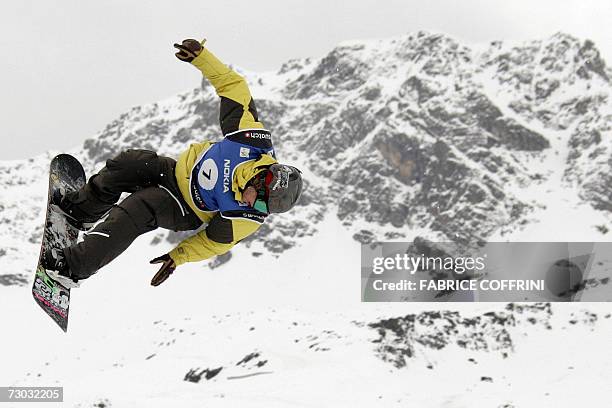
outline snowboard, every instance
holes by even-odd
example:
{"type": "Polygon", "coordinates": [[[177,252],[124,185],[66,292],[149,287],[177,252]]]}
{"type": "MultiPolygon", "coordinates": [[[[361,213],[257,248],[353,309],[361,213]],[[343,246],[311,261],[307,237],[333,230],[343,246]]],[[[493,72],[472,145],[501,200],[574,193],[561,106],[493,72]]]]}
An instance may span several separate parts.
{"type": "Polygon", "coordinates": [[[70,297],[70,289],[51,279],[41,263],[45,250],[50,247],[59,249],[70,246],[76,243],[80,232],[68,223],[62,214],[53,209],[51,199],[54,191],[62,187],[68,192],[80,189],[85,183],[85,174],[82,166],[78,160],[69,154],[59,154],[51,160],[50,168],[46,216],[40,254],[32,289],[33,296],[38,305],[44,310],[63,331],[67,331],[70,297]]]}

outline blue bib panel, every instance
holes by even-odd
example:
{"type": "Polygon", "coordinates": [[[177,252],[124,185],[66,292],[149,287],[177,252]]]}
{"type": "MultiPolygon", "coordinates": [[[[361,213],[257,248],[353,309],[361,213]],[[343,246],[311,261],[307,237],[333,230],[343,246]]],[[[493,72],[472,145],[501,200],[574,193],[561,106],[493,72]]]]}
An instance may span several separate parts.
{"type": "Polygon", "coordinates": [[[259,159],[262,154],[274,155],[269,131],[261,129],[252,130],[242,130],[228,135],[220,142],[212,144],[192,169],[190,184],[191,196],[196,207],[203,211],[236,212],[258,212],[247,204],[238,202],[232,189],[232,183],[234,171],[237,166],[247,161],[259,159]]]}

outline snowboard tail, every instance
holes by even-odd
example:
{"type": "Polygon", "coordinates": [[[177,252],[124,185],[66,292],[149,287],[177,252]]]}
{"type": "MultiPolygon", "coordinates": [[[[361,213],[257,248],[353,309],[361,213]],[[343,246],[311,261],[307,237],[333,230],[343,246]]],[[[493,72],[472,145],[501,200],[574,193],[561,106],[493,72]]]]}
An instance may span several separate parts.
{"type": "Polygon", "coordinates": [[[47,248],[54,248],[58,250],[72,245],[77,242],[79,231],[67,222],[64,216],[53,209],[51,201],[54,191],[63,187],[66,193],[78,190],[85,185],[85,174],[82,166],[76,158],[67,154],[61,154],[51,159],[46,217],[40,254],[32,288],[32,293],[35,300],[42,309],[59,325],[62,330],[67,331],[70,300],[70,289],[51,279],[42,264],[42,259],[47,248]]]}

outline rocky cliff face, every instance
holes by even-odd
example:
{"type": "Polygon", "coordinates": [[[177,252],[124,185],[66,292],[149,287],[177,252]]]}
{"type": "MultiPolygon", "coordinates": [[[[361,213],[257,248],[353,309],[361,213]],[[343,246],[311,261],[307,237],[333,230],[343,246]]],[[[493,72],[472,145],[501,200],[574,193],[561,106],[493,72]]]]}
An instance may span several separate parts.
{"type": "MultiPolygon", "coordinates": [[[[441,239],[462,240],[485,239],[502,230],[508,233],[529,223],[533,209],[547,206],[546,198],[523,195],[524,188],[559,189],[590,204],[595,211],[612,213],[612,103],[610,99],[612,73],[591,41],[583,41],[564,34],[516,45],[497,42],[472,48],[443,35],[421,32],[387,40],[342,43],[323,58],[288,61],[278,72],[247,75],[263,122],[272,130],[279,160],[296,164],[305,170],[306,188],[298,209],[290,214],[274,216],[248,244],[277,254],[297,243],[300,237],[314,234],[325,215],[337,216],[359,241],[402,238],[413,232],[441,239]]],[[[221,137],[218,125],[218,98],[205,80],[200,87],[167,100],[129,110],[84,144],[76,154],[84,161],[88,174],[104,165],[104,160],[127,148],[148,148],[175,157],[191,142],[221,137]]],[[[46,156],[26,163],[2,163],[0,173],[5,190],[15,192],[30,179],[46,180],[46,156]],[[20,167],[32,169],[25,177],[20,167]]],[[[27,237],[25,233],[11,230],[12,220],[37,216],[7,196],[0,201],[2,218],[9,226],[8,234],[27,237]]],[[[30,206],[39,208],[44,200],[33,200],[30,206]]]]}
{"type": "Polygon", "coordinates": [[[609,211],[612,200],[610,122],[612,111],[609,99],[611,73],[592,42],[579,40],[562,33],[547,39],[513,46],[494,41],[487,47],[469,48],[446,36],[421,32],[392,40],[367,43],[348,43],[339,46],[319,61],[287,64],[279,73],[280,80],[293,73],[277,90],[284,104],[270,103],[269,110],[285,112],[282,118],[274,114],[272,126],[285,148],[300,153],[314,173],[333,182],[328,191],[338,205],[335,214],[349,226],[361,222],[403,230],[425,229],[451,239],[485,239],[501,227],[524,224],[533,208],[548,203],[523,197],[521,189],[537,185],[568,189],[568,195],[575,192],[597,209],[609,211]],[[551,157],[559,158],[546,167],[533,165],[550,161],[551,157]]]}
{"type": "Polygon", "coordinates": [[[559,139],[559,146],[567,152],[563,165],[563,182],[578,188],[580,196],[598,209],[610,211],[612,200],[612,184],[610,178],[610,164],[611,150],[610,125],[612,117],[612,106],[609,101],[612,72],[606,65],[595,45],[589,40],[581,41],[568,35],[558,33],[546,41],[537,41],[503,51],[502,45],[497,43],[483,55],[485,72],[491,75],[498,92],[506,97],[508,107],[527,123],[540,127],[559,139]]]}

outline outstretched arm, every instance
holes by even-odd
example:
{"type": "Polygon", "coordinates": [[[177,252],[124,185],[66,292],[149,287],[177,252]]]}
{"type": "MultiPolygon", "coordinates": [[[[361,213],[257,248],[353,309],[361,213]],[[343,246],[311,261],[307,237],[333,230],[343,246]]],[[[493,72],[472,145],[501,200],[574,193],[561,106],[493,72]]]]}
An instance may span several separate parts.
{"type": "Polygon", "coordinates": [[[204,46],[205,40],[200,43],[195,40],[184,40],[181,45],[174,44],[180,51],[175,54],[178,58],[191,64],[198,68],[214,87],[221,100],[220,113],[220,125],[224,135],[243,129],[260,129],[264,127],[259,120],[255,104],[246,81],[243,77],[224,64],[204,46]]]}
{"type": "Polygon", "coordinates": [[[182,241],[178,246],[168,253],[154,259],[149,263],[162,265],[151,281],[152,286],[157,286],[164,282],[175,270],[179,266],[187,262],[196,262],[211,258],[228,252],[235,244],[257,231],[260,225],[255,222],[243,219],[230,219],[222,217],[220,214],[216,214],[210,221],[206,229],[182,241]]]}
{"type": "Polygon", "coordinates": [[[209,223],[206,229],[182,241],[177,247],[170,251],[169,255],[177,266],[187,262],[196,262],[208,259],[217,255],[224,254],[240,241],[257,231],[261,224],[252,221],[241,219],[230,219],[222,217],[220,214],[216,214],[209,223]]]}

